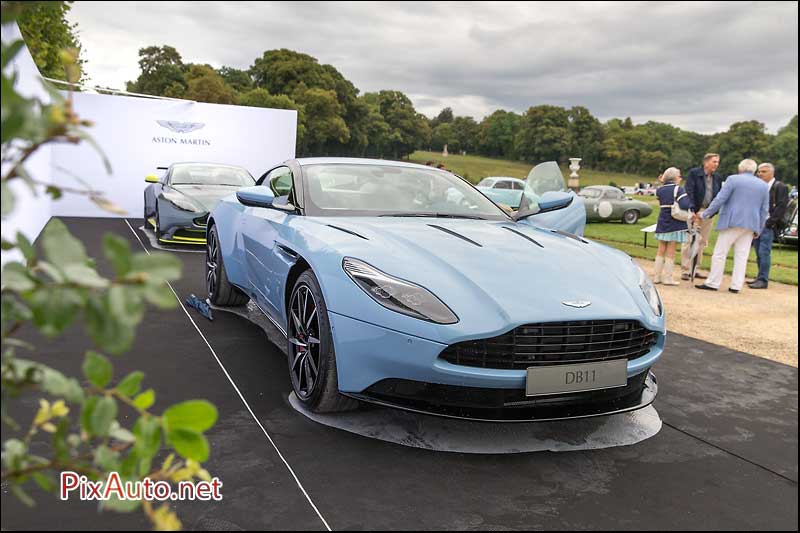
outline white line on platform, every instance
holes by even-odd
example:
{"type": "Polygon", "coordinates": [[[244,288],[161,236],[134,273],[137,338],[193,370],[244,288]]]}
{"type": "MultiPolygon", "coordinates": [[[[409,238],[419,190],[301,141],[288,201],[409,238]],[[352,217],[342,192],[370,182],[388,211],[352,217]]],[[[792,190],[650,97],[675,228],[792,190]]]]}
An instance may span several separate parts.
{"type": "MultiPolygon", "coordinates": [[[[295,473],[278,448],[273,440],[254,413],[237,386],[204,335],[187,310],[177,293],[169,282],[165,282],[173,293],[184,312],[190,321],[206,344],[230,383],[251,415],[271,444],[291,474],[301,491],[328,531],[332,530],[306,491],[295,473]]],[[[146,253],[151,254],[126,218],[124,220],[146,253]]]]}

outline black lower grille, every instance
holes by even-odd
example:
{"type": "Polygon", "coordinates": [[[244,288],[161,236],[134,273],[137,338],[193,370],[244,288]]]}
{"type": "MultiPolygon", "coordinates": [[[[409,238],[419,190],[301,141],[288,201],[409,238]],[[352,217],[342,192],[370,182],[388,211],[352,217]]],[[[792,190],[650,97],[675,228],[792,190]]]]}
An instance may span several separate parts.
{"type": "Polygon", "coordinates": [[[195,225],[200,226],[206,226],[207,224],[209,214],[206,214],[201,217],[195,218],[193,221],[195,225]]]}
{"type": "Polygon", "coordinates": [[[533,366],[590,362],[624,358],[632,359],[645,355],[656,341],[656,333],[645,328],[636,320],[592,320],[531,324],[520,326],[509,332],[496,337],[462,342],[448,346],[439,357],[453,364],[465,366],[499,369],[523,369],[533,366]]]}

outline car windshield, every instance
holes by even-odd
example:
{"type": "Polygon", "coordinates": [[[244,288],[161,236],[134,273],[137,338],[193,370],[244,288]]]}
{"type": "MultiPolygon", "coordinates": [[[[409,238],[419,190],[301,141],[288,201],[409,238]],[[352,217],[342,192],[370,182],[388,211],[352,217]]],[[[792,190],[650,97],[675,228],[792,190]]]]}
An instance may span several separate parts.
{"type": "Polygon", "coordinates": [[[433,216],[463,218],[477,218],[491,220],[507,220],[509,216],[466,181],[447,171],[411,166],[391,166],[377,164],[316,164],[304,166],[306,181],[306,208],[310,215],[329,216],[433,216]]]}
{"type": "Polygon", "coordinates": [[[173,168],[170,183],[172,185],[209,185],[232,186],[240,187],[245,186],[254,185],[255,181],[249,172],[245,169],[240,167],[220,165],[180,165],[173,168]]]}

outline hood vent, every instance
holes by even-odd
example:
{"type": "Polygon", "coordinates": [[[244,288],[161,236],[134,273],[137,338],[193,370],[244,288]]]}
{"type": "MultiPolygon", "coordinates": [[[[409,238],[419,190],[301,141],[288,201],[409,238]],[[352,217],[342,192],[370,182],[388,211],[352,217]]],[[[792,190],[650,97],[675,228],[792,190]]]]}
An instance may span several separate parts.
{"type": "Polygon", "coordinates": [[[512,228],[503,225],[503,229],[507,230],[527,240],[540,247],[540,248],[544,248],[544,246],[537,241],[531,237],[524,234],[512,228]]]}
{"type": "Polygon", "coordinates": [[[369,240],[368,238],[361,235],[351,230],[346,229],[341,227],[330,224],[328,224],[328,227],[350,234],[365,240],[369,240]]]}
{"type": "Polygon", "coordinates": [[[462,235],[444,227],[432,224],[428,224],[428,226],[436,229],[456,237],[461,239],[474,245],[478,247],[482,247],[482,245],[462,235]]]}

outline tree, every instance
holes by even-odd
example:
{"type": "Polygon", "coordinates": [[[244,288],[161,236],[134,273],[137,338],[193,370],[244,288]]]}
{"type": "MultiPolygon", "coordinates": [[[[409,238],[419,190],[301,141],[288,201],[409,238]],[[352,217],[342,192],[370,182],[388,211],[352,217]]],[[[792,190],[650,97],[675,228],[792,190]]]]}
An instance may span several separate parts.
{"type": "Polygon", "coordinates": [[[438,125],[446,123],[451,123],[454,119],[454,115],[452,110],[450,107],[446,107],[432,120],[430,125],[432,129],[435,129],[438,125]]]}
{"type": "Polygon", "coordinates": [[[226,84],[224,80],[213,68],[208,65],[190,65],[185,75],[187,83],[187,89],[182,97],[199,102],[225,104],[233,104],[236,100],[234,90],[226,84]]]}
{"type": "Polygon", "coordinates": [[[222,77],[226,84],[238,93],[243,93],[253,88],[253,82],[247,71],[228,67],[222,67],[216,72],[222,77]]]}
{"type": "Polygon", "coordinates": [[[794,115],[787,125],[780,129],[777,135],[772,139],[767,152],[770,160],[776,168],[776,177],[782,180],[796,185],[798,182],[798,115],[794,115]]]}
{"type": "Polygon", "coordinates": [[[166,45],[161,47],[151,46],[139,50],[139,64],[141,72],[137,80],[127,83],[127,91],[166,97],[168,88],[172,95],[182,92],[178,86],[186,90],[187,84],[184,74],[184,66],[180,55],[175,48],[166,45]]]}
{"type": "Polygon", "coordinates": [[[455,151],[471,153],[476,150],[478,140],[479,126],[472,117],[456,117],[450,124],[454,135],[458,142],[458,147],[450,147],[455,151]]]}
{"type": "Polygon", "coordinates": [[[515,113],[502,110],[497,110],[490,115],[484,118],[479,125],[477,150],[482,154],[495,157],[511,158],[515,158],[514,145],[514,140],[519,130],[521,120],[521,116],[515,113]]]}
{"type": "MultiPolygon", "coordinates": [[[[305,106],[307,119],[305,143],[302,147],[303,154],[312,149],[315,154],[341,153],[346,145],[351,142],[350,122],[356,122],[365,116],[364,110],[358,107],[357,98],[358,92],[354,85],[332,66],[318,63],[317,59],[309,55],[285,49],[265,51],[261,57],[255,60],[249,71],[255,86],[266,89],[270,94],[286,94],[299,104],[305,106]],[[309,105],[325,111],[324,117],[316,117],[308,107],[309,105]],[[331,94],[335,97],[336,105],[328,99],[331,94]],[[321,131],[311,131],[319,127],[321,131]]],[[[355,150],[363,145],[363,138],[360,134],[354,141],[355,150]]]]}
{"type": "Polygon", "coordinates": [[[245,106],[278,109],[284,109],[295,110],[298,112],[297,131],[297,146],[302,145],[305,128],[305,120],[303,108],[288,96],[283,94],[279,95],[271,95],[266,89],[260,88],[256,88],[239,95],[236,104],[245,106]]]}
{"type": "Polygon", "coordinates": [[[452,124],[448,122],[444,122],[433,128],[431,140],[431,148],[435,151],[442,151],[446,144],[449,152],[458,153],[461,147],[460,147],[458,139],[455,135],[452,124]]]}
{"type": "Polygon", "coordinates": [[[719,153],[721,162],[719,171],[725,176],[738,173],[738,164],[745,158],[755,159],[761,161],[767,154],[770,139],[766,133],[764,124],[755,120],[733,123],[727,132],[717,135],[709,151],[719,153]]]}
{"type": "Polygon", "coordinates": [[[555,161],[564,162],[569,157],[568,153],[571,141],[570,132],[569,113],[564,108],[547,105],[542,105],[529,108],[522,118],[520,129],[515,140],[515,151],[528,162],[535,163],[546,161],[555,161]]]}
{"type": "Polygon", "coordinates": [[[337,99],[335,91],[318,88],[308,88],[302,83],[295,88],[292,98],[302,107],[304,114],[304,131],[303,142],[299,146],[299,152],[303,155],[327,155],[326,146],[332,144],[344,144],[348,142],[350,137],[349,129],[342,116],[342,106],[337,99]]]}
{"type": "Polygon", "coordinates": [[[390,138],[391,128],[384,118],[377,103],[370,103],[368,98],[364,95],[359,97],[359,102],[367,112],[362,121],[355,129],[359,130],[363,129],[364,135],[367,141],[366,145],[361,153],[356,152],[356,155],[367,155],[375,157],[382,158],[389,153],[390,147],[390,138]]]}
{"type": "MultiPolygon", "coordinates": [[[[407,96],[399,91],[384,90],[377,93],[368,93],[364,95],[367,102],[376,106],[389,128],[387,147],[388,152],[395,160],[405,157],[421,146],[426,144],[426,132],[430,132],[424,119],[414,108],[413,104],[407,96]]],[[[427,140],[431,141],[429,135],[427,140]]]]}
{"type": "Polygon", "coordinates": [[[603,129],[601,124],[591,113],[588,109],[582,106],[575,106],[569,110],[570,142],[569,152],[571,157],[578,157],[582,158],[582,165],[589,167],[596,165],[601,154],[603,137],[603,129]]]}
{"type": "Polygon", "coordinates": [[[72,50],[72,54],[75,59],[74,64],[78,71],[78,75],[73,78],[80,82],[84,77],[83,67],[86,63],[80,56],[82,48],[77,35],[77,24],[70,25],[65,17],[70,10],[72,2],[54,1],[33,3],[21,2],[6,2],[8,9],[15,11],[19,14],[17,20],[21,33],[30,52],[42,76],[62,80],[67,80],[67,76],[64,70],[64,65],[60,56],[62,50],[72,50]]]}

